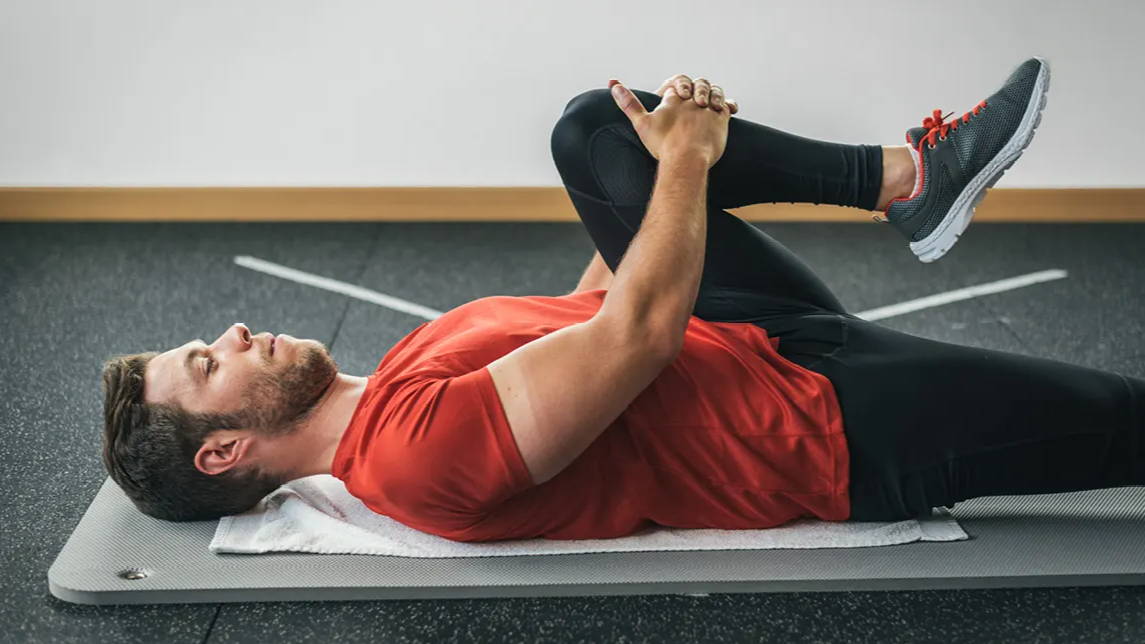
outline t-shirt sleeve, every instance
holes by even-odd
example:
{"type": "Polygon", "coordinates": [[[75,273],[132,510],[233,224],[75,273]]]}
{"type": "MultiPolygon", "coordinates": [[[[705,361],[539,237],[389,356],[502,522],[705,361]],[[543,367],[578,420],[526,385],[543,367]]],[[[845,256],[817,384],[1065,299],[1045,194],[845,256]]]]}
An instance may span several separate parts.
{"type": "Polygon", "coordinates": [[[378,453],[384,455],[384,494],[403,514],[400,520],[417,529],[447,537],[465,530],[501,503],[534,485],[516,443],[488,369],[482,368],[465,374],[445,377],[429,372],[411,378],[395,391],[388,406],[378,453]]]}

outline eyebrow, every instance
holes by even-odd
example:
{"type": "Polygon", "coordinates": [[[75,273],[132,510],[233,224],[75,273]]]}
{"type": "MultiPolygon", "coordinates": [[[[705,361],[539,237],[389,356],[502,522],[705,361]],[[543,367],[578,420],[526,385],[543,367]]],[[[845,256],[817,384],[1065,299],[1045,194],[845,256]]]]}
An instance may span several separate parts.
{"type": "MultiPolygon", "coordinates": [[[[189,351],[187,356],[184,361],[184,368],[189,374],[192,383],[199,384],[202,379],[202,372],[193,368],[193,360],[203,354],[204,350],[203,348],[196,348],[189,351]]],[[[205,341],[198,339],[194,341],[201,343],[205,346],[205,341]]]]}

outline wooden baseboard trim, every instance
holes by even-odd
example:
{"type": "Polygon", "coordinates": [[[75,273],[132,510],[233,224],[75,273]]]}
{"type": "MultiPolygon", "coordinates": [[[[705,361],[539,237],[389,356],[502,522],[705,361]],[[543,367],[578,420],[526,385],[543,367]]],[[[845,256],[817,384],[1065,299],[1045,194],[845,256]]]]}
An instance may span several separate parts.
{"type": "MultiPolygon", "coordinates": [[[[0,221],[353,221],[578,221],[575,210],[563,187],[206,187],[172,188],[0,187],[0,221]]],[[[1145,188],[1100,188],[1032,189],[1004,188],[991,190],[976,212],[975,222],[1145,222],[1145,188]]],[[[751,205],[730,211],[747,221],[812,221],[855,222],[871,221],[872,212],[838,206],[784,203],[751,205]]]]}

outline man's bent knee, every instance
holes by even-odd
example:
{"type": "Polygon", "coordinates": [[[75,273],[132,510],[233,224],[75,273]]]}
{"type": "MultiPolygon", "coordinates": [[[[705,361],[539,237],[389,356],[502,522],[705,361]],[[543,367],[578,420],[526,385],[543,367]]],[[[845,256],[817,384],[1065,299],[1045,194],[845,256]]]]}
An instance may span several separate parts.
{"type": "MultiPolygon", "coordinates": [[[[550,142],[553,159],[566,184],[583,192],[596,195],[596,182],[591,180],[590,157],[589,147],[594,134],[609,126],[618,126],[631,130],[632,126],[629,119],[615,102],[609,90],[604,88],[595,88],[581,93],[571,99],[552,130],[550,142]]],[[[634,89],[634,93],[648,109],[654,109],[660,98],[656,94],[634,89]]],[[[633,137],[635,144],[641,147],[638,140],[633,137]]]]}
{"type": "MultiPolygon", "coordinates": [[[[610,91],[604,88],[596,88],[581,93],[571,99],[567,104],[558,122],[558,127],[563,122],[576,122],[582,130],[589,134],[606,125],[621,124],[631,128],[630,120],[616,103],[610,91]]],[[[654,93],[641,90],[631,90],[647,111],[653,111],[662,99],[654,93]]]]}
{"type": "Polygon", "coordinates": [[[554,162],[562,173],[572,165],[588,164],[588,143],[593,133],[615,121],[617,117],[628,119],[614,102],[608,89],[593,89],[581,93],[570,100],[552,130],[550,140],[551,150],[554,162]]]}
{"type": "MultiPolygon", "coordinates": [[[[577,145],[584,146],[592,135],[603,127],[618,124],[628,128],[632,127],[629,119],[615,102],[609,90],[605,88],[595,88],[578,94],[569,101],[553,129],[551,136],[551,142],[555,162],[562,156],[561,152],[577,145]]],[[[632,91],[648,110],[654,109],[661,99],[656,94],[640,90],[632,91]]]]}

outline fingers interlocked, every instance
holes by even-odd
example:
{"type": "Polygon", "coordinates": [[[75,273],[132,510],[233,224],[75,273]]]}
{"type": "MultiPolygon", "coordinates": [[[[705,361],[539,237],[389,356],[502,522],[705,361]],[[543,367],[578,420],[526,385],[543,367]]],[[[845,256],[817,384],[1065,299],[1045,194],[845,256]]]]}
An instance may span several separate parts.
{"type": "Polygon", "coordinates": [[[726,107],[732,115],[738,112],[738,103],[732,99],[726,99],[723,88],[712,84],[707,79],[700,77],[693,80],[688,75],[678,74],[665,81],[656,93],[661,96],[665,96],[668,90],[672,91],[682,99],[692,98],[700,107],[709,107],[716,111],[720,111],[726,107]]]}

